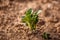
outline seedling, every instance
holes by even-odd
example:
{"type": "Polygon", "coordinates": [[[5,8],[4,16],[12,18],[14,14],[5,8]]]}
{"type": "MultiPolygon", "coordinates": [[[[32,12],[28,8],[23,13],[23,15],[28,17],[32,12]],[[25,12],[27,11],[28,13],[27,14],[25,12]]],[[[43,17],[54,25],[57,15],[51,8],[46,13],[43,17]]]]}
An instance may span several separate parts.
{"type": "Polygon", "coordinates": [[[36,30],[36,25],[38,21],[38,15],[41,11],[41,10],[34,12],[33,11],[31,8],[25,12],[25,16],[23,16],[22,21],[26,23],[31,30],[36,30]]]}
{"type": "Polygon", "coordinates": [[[42,36],[43,38],[48,40],[51,39],[50,34],[49,34],[45,32],[44,32],[42,36]]]}

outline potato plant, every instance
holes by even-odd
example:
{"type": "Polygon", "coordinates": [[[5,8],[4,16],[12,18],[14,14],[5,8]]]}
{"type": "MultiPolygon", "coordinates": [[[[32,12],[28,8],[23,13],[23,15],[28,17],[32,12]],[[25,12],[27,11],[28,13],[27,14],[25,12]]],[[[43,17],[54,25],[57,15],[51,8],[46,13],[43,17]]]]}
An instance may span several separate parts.
{"type": "Polygon", "coordinates": [[[40,10],[33,12],[33,10],[31,8],[29,9],[25,12],[25,15],[22,19],[23,22],[26,23],[31,30],[36,30],[36,25],[38,21],[38,14],[42,11],[40,10]]]}

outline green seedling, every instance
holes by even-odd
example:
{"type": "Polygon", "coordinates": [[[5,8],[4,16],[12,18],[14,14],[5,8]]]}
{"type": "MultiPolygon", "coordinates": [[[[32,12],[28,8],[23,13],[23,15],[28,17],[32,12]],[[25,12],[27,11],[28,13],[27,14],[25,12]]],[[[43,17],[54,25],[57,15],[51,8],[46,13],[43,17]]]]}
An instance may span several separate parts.
{"type": "Polygon", "coordinates": [[[43,38],[48,40],[51,39],[50,36],[50,34],[49,34],[45,32],[44,32],[42,36],[43,38]]]}
{"type": "Polygon", "coordinates": [[[33,11],[31,8],[25,12],[25,16],[22,17],[22,21],[28,25],[28,26],[31,30],[35,30],[36,29],[36,25],[38,21],[38,15],[41,11],[41,10],[34,12],[33,11]]]}

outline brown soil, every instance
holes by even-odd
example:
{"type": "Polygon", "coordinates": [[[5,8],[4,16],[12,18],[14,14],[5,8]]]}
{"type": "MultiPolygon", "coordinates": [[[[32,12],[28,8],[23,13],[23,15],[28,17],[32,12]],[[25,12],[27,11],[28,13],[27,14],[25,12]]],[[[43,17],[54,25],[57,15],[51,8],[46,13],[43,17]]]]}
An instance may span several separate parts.
{"type": "Polygon", "coordinates": [[[0,40],[43,40],[45,39],[40,36],[45,32],[50,33],[50,37],[53,38],[49,40],[60,40],[60,0],[0,0],[0,40]],[[32,33],[27,26],[22,24],[21,19],[21,17],[26,13],[24,12],[28,9],[31,8],[35,11],[36,10],[40,10],[41,8],[42,11],[39,15],[39,22],[37,24],[37,28],[36,31],[37,29],[36,33],[32,33]]]}

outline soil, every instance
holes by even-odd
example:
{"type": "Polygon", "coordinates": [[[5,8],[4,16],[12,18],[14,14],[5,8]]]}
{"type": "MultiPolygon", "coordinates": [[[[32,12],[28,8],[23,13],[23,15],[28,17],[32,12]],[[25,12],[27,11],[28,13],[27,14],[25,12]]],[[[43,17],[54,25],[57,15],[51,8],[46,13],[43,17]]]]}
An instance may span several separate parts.
{"type": "Polygon", "coordinates": [[[45,32],[49,33],[51,38],[51,39],[48,40],[60,40],[60,0],[0,0],[0,40],[45,40],[41,35],[45,32]],[[37,23],[36,32],[37,33],[32,33],[30,29],[25,25],[21,22],[21,17],[26,13],[24,12],[28,9],[31,8],[35,11],[38,10],[42,10],[42,11],[39,15],[39,22],[37,23]]]}

